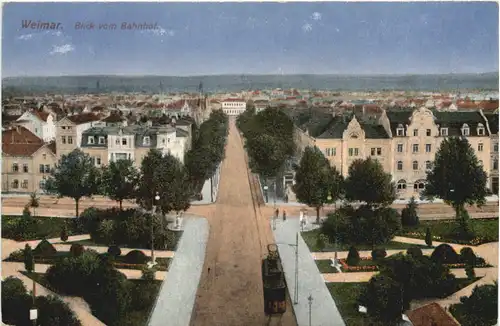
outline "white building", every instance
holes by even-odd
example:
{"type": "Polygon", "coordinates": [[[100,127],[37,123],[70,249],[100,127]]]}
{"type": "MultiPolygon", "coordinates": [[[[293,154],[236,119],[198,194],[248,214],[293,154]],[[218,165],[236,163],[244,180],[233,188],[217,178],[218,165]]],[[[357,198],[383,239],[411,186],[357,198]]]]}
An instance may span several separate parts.
{"type": "Polygon", "coordinates": [[[229,116],[236,116],[242,113],[246,110],[246,101],[242,99],[230,98],[226,99],[221,102],[223,112],[229,116]]]}
{"type": "Polygon", "coordinates": [[[122,128],[118,128],[117,132],[108,132],[108,162],[124,159],[128,159],[134,161],[135,146],[134,142],[135,136],[134,132],[130,130],[122,128]]]}
{"type": "Polygon", "coordinates": [[[41,112],[34,110],[23,112],[23,114],[16,121],[16,123],[24,127],[41,139],[45,142],[49,142],[55,139],[56,134],[55,115],[51,113],[41,112]]]}

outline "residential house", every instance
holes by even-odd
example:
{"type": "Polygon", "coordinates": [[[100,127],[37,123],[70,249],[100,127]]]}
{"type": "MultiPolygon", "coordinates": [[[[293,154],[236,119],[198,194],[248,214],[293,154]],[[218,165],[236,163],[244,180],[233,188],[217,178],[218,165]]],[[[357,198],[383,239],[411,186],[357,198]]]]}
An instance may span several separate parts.
{"type": "Polygon", "coordinates": [[[57,161],[55,153],[55,145],[53,142],[49,144],[45,143],[28,129],[22,126],[17,126],[8,130],[4,130],[2,136],[2,192],[30,193],[43,191],[45,181],[51,171],[54,167],[57,161]]]}
{"type": "Polygon", "coordinates": [[[82,135],[84,131],[100,123],[100,117],[92,113],[82,113],[84,114],[73,115],[69,115],[63,118],[56,123],[56,144],[58,160],[63,155],[67,154],[77,148],[81,148],[82,135]]]}
{"type": "Polygon", "coordinates": [[[55,139],[56,130],[55,121],[56,116],[52,113],[41,111],[35,110],[31,110],[23,113],[16,121],[16,123],[24,127],[41,139],[45,142],[49,142],[55,139]]]}

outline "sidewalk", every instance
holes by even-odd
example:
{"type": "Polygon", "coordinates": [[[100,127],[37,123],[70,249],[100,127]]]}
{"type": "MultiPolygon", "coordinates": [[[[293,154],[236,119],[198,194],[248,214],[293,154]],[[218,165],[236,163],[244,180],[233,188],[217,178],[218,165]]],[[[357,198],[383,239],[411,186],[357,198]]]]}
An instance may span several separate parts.
{"type": "Polygon", "coordinates": [[[203,218],[185,218],[184,232],[178,245],[175,257],[169,266],[168,277],[164,281],[162,285],[155,305],[148,322],[148,326],[163,326],[167,324],[170,326],[185,326],[189,325],[205,258],[206,245],[208,240],[209,229],[209,225],[207,220],[203,218]]]}
{"type": "MultiPolygon", "coordinates": [[[[345,324],[332,297],[329,292],[307,246],[299,235],[298,261],[299,269],[298,304],[293,307],[297,321],[298,326],[304,326],[309,325],[309,309],[308,296],[312,294],[313,300],[311,308],[313,326],[344,326],[345,324]]],[[[294,244],[296,239],[296,235],[300,230],[298,219],[294,218],[290,218],[285,221],[280,220],[277,224],[274,234],[282,262],[286,280],[290,296],[293,300],[295,288],[295,248],[287,244],[294,244]]]]}

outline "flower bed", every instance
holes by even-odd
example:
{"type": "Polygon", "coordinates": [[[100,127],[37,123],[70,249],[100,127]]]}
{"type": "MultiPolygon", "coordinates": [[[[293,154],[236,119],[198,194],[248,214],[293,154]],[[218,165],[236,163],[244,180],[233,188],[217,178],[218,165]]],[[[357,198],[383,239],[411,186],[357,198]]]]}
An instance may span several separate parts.
{"type": "Polygon", "coordinates": [[[369,272],[378,271],[378,265],[363,264],[365,261],[365,263],[369,261],[373,263],[372,259],[370,258],[365,257],[361,257],[361,263],[360,261],[361,266],[351,266],[347,264],[346,259],[339,259],[339,261],[342,267],[343,272],[369,272]]]}
{"type": "MultiPolygon", "coordinates": [[[[449,268],[464,268],[468,265],[464,263],[457,263],[455,264],[445,264],[443,265],[449,268]]],[[[475,268],[484,268],[491,267],[493,266],[488,264],[482,263],[484,264],[478,264],[473,267],[475,268]]]]}

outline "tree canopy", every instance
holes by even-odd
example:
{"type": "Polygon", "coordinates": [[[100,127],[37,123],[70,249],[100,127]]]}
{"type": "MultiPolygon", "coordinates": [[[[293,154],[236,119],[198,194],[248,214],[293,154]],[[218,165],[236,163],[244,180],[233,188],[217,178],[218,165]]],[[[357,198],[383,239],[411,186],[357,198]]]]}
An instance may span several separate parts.
{"type": "Polygon", "coordinates": [[[307,204],[308,206],[316,208],[317,216],[317,221],[319,224],[319,209],[327,202],[330,195],[332,201],[336,201],[342,196],[343,188],[343,178],[336,168],[331,166],[329,162],[320,150],[316,147],[311,147],[306,147],[299,164],[295,169],[295,182],[293,189],[299,202],[307,204]]]}
{"type": "Polygon", "coordinates": [[[119,160],[115,162],[113,160],[109,165],[103,168],[102,179],[102,189],[105,195],[114,200],[118,201],[120,206],[121,211],[123,200],[127,199],[131,199],[135,197],[135,192],[139,176],[132,160],[119,160]]]}
{"type": "Polygon", "coordinates": [[[77,218],[79,213],[79,202],[82,197],[90,197],[98,192],[100,179],[100,170],[95,167],[90,156],[84,153],[80,149],[76,149],[68,154],[62,156],[59,162],[51,172],[45,184],[45,190],[49,193],[55,194],[59,197],[69,197],[75,200],[75,208],[77,218]]]}

